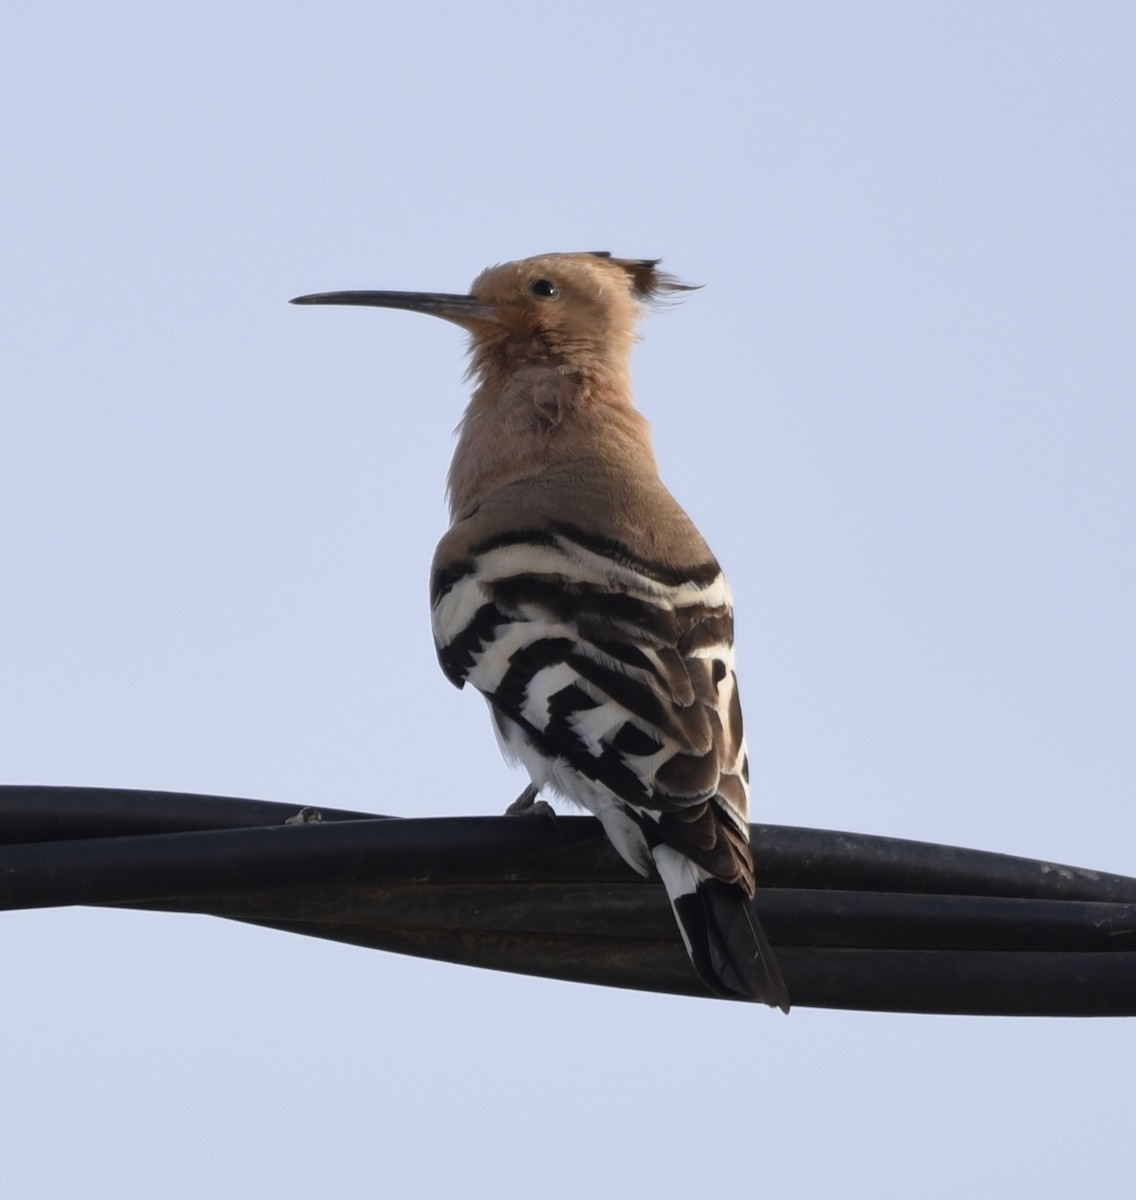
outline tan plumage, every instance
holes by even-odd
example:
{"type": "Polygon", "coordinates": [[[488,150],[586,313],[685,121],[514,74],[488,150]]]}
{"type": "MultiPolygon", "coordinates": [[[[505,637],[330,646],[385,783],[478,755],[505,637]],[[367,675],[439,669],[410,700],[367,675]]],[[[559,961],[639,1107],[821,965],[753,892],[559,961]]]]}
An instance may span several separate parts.
{"type": "Polygon", "coordinates": [[[375,292],[335,293],[300,298],[307,303],[347,303],[416,309],[456,322],[469,331],[474,392],[460,427],[448,487],[453,524],[438,546],[432,572],[433,625],[441,666],[456,685],[470,682],[488,698],[502,749],[525,765],[535,788],[555,791],[593,811],[624,858],[645,875],[653,862],[663,879],[694,966],[714,991],[789,1008],[787,992],[753,909],[754,879],[748,827],[748,771],[733,661],[733,616],[729,589],[704,539],[659,479],[646,421],[633,405],[629,364],[641,304],[684,288],[647,260],[622,260],[603,254],[545,255],[489,268],[466,295],[375,292]]]}

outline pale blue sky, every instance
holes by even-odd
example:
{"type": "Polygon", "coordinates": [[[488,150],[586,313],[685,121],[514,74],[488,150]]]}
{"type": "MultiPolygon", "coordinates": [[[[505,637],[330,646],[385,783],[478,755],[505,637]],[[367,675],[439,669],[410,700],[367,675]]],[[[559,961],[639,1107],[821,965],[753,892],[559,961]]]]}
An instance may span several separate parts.
{"type": "MultiPolygon", "coordinates": [[[[647,322],[635,374],[666,480],[703,527],[733,581],[758,820],[923,838],[1136,874],[1135,410],[1136,10],[1124,3],[697,4],[679,16],[656,5],[239,3],[10,5],[0,45],[4,160],[0,340],[8,383],[0,413],[0,780],[200,791],[417,816],[500,812],[522,783],[502,765],[481,704],[443,680],[430,645],[425,576],[444,518],[443,480],[465,394],[460,333],[407,313],[289,308],[293,294],[352,286],[460,290],[488,263],[548,250],[599,249],[652,257],[705,289],[647,322]]],[[[3,1179],[11,1196],[211,1197],[825,1195],[869,1197],[1113,1194],[1130,1177],[1136,1024],[776,1012],[482,973],[189,917],[63,910],[0,919],[3,1179]]]]}

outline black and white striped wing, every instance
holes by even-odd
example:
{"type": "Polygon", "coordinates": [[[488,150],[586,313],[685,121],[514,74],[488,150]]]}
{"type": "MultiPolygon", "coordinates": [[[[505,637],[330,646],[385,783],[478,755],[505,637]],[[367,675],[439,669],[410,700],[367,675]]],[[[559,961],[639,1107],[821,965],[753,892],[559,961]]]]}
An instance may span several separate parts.
{"type": "Polygon", "coordinates": [[[433,583],[433,628],[441,666],[455,685],[470,683],[489,698],[494,710],[520,728],[540,754],[567,765],[573,773],[608,790],[634,813],[650,843],[671,846],[713,877],[753,893],[752,863],[748,847],[748,773],[733,657],[733,619],[729,590],[716,562],[677,571],[643,563],[623,547],[563,526],[496,537],[472,548],[460,561],[436,565],[433,583]]]}

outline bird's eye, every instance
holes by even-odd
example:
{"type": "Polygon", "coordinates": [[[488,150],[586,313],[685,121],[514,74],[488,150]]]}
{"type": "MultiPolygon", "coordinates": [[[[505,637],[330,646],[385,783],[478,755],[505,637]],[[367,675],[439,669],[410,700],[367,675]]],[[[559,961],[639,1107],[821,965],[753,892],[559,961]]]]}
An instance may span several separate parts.
{"type": "Polygon", "coordinates": [[[550,280],[541,278],[535,281],[531,286],[532,294],[542,297],[550,298],[557,295],[557,290],[554,284],[550,280]]]}

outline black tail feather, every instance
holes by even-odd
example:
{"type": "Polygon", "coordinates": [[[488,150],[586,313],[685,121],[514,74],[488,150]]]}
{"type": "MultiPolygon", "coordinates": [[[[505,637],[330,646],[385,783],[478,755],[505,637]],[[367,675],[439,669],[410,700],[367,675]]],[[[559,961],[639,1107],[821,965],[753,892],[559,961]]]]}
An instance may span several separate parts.
{"type": "Polygon", "coordinates": [[[676,916],[685,933],[693,965],[707,986],[720,995],[766,1003],[788,1013],[790,1006],[789,994],[775,957],[762,929],[752,900],[737,886],[712,879],[701,881],[696,891],[678,897],[674,904],[676,916]]]}

